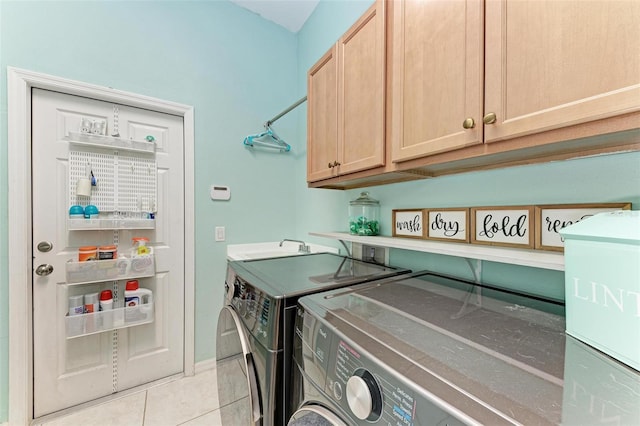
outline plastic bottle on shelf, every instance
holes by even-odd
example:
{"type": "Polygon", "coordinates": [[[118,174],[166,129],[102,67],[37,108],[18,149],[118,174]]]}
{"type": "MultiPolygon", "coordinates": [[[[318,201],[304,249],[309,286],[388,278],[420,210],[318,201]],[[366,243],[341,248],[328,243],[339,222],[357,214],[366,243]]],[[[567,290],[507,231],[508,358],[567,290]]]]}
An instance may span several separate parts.
{"type": "Polygon", "coordinates": [[[84,313],[84,308],[83,295],[78,295],[74,296],[70,296],[69,299],[69,316],[79,315],[84,313]]]}
{"type": "Polygon", "coordinates": [[[99,308],[102,313],[100,315],[101,322],[100,326],[105,330],[111,329],[113,326],[113,312],[111,312],[113,309],[113,298],[111,290],[103,290],[100,294],[99,308]]]}
{"type": "MultiPolygon", "coordinates": [[[[96,314],[99,310],[99,292],[89,293],[84,295],[84,310],[85,314],[96,314]]],[[[97,329],[98,325],[97,316],[95,315],[85,315],[84,321],[85,323],[85,333],[92,333],[99,330],[97,329]]]]}
{"type": "Polygon", "coordinates": [[[144,288],[140,288],[138,280],[130,280],[126,282],[124,295],[125,301],[125,321],[134,321],[146,319],[147,316],[152,312],[153,294],[151,290],[144,288]],[[148,307],[143,305],[149,305],[148,307]]]}
{"type": "Polygon", "coordinates": [[[144,256],[152,253],[151,247],[147,246],[149,239],[145,237],[132,237],[133,247],[131,253],[132,257],[144,256]]]}
{"type": "Polygon", "coordinates": [[[105,290],[100,293],[99,309],[102,311],[111,310],[113,307],[113,298],[111,290],[105,290]]]}
{"type": "Polygon", "coordinates": [[[84,294],[84,313],[94,313],[99,311],[99,293],[94,293],[84,294]]]}
{"type": "MultiPolygon", "coordinates": [[[[84,298],[82,294],[78,295],[72,296],[69,297],[69,311],[68,313],[69,317],[82,315],[84,312],[84,298]]],[[[67,319],[67,336],[75,336],[83,334],[84,321],[82,317],[71,319],[67,319]]]]}

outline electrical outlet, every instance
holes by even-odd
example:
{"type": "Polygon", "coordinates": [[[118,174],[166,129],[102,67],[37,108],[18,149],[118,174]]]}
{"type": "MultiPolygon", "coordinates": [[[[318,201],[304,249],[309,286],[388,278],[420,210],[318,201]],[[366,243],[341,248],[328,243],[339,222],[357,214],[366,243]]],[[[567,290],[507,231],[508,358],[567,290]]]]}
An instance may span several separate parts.
{"type": "Polygon", "coordinates": [[[219,226],[215,227],[215,241],[219,242],[220,241],[225,241],[226,236],[225,233],[225,227],[223,226],[219,226]]]}
{"type": "Polygon", "coordinates": [[[386,255],[387,250],[383,247],[375,246],[371,246],[363,244],[362,247],[362,258],[364,261],[381,264],[386,264],[387,260],[386,255]]]}
{"type": "Polygon", "coordinates": [[[373,246],[364,244],[354,243],[352,245],[352,256],[356,259],[362,260],[368,262],[386,265],[388,262],[388,251],[385,247],[373,246]]]}

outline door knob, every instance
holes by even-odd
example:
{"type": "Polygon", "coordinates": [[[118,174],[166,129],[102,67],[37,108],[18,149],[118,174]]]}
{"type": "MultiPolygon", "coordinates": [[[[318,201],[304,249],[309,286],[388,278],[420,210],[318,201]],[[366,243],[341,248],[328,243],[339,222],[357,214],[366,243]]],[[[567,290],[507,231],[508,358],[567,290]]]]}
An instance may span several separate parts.
{"type": "Polygon", "coordinates": [[[41,264],[36,268],[35,273],[38,275],[42,276],[46,276],[52,273],[54,269],[52,265],[48,264],[41,264]]]}
{"type": "Polygon", "coordinates": [[[496,115],[494,112],[490,112],[483,117],[483,123],[486,124],[492,124],[496,122],[496,115]]]}

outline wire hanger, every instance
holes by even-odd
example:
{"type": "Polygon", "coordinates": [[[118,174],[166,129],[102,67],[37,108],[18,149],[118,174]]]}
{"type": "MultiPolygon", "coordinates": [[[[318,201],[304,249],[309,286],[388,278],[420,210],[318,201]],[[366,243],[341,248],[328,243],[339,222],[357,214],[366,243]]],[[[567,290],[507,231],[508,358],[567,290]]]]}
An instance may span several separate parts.
{"type": "Polygon", "coordinates": [[[265,131],[258,134],[247,136],[244,140],[244,145],[249,147],[260,146],[268,148],[278,149],[281,152],[288,152],[291,150],[291,146],[279,137],[272,128],[271,125],[280,118],[307,100],[306,96],[296,102],[288,108],[270,120],[264,123],[265,131]]]}

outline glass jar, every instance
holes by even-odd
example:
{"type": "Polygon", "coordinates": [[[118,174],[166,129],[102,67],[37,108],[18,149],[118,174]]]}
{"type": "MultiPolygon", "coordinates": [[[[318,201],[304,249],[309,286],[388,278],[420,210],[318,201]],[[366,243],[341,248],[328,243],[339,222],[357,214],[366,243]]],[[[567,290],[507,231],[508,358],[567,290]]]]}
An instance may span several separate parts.
{"type": "Polygon", "coordinates": [[[368,192],[362,192],[357,199],[350,201],[349,206],[349,226],[350,234],[364,236],[373,236],[378,235],[380,231],[379,218],[380,206],[378,201],[370,197],[368,192]]]}

